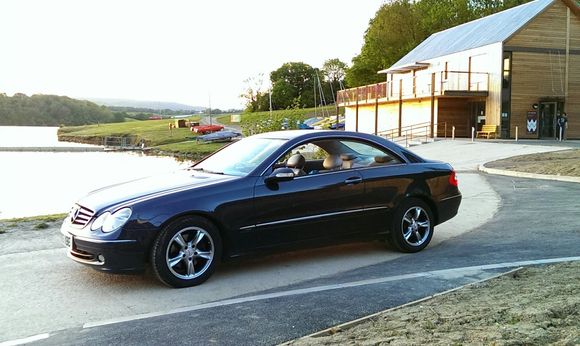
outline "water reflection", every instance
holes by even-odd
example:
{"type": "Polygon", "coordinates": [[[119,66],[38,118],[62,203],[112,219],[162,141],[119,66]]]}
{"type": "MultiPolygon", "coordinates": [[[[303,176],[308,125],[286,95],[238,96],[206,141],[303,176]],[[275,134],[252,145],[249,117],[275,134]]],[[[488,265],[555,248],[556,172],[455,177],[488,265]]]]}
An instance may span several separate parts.
{"type": "MultiPolygon", "coordinates": [[[[188,166],[189,162],[178,162],[172,158],[147,156],[132,153],[78,152],[0,152],[0,219],[55,213],[67,212],[76,199],[97,188],[154,174],[166,173],[188,166]]],[[[50,146],[63,145],[56,142],[56,128],[28,128],[9,129],[0,126],[1,146],[19,146],[23,139],[36,135],[33,146],[50,146]],[[1,134],[12,133],[9,140],[1,134]]],[[[70,142],[64,145],[70,147],[70,142]]]]}

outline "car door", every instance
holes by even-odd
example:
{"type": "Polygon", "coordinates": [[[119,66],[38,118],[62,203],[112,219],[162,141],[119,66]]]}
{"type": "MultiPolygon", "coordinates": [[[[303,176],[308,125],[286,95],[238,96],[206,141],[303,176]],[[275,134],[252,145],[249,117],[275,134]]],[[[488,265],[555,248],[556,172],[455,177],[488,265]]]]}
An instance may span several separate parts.
{"type": "Polygon", "coordinates": [[[254,200],[256,223],[251,231],[255,247],[267,247],[304,240],[309,240],[329,238],[340,238],[359,231],[359,223],[363,217],[364,205],[364,186],[361,175],[355,170],[339,170],[296,177],[293,180],[271,184],[266,183],[266,176],[259,179],[255,187],[255,196],[254,200]]]}
{"type": "Polygon", "coordinates": [[[399,156],[387,149],[372,143],[350,140],[340,142],[356,157],[354,164],[358,173],[362,176],[365,188],[364,221],[361,225],[361,231],[369,233],[386,233],[390,226],[390,216],[399,198],[404,195],[414,180],[412,169],[399,156]]]}

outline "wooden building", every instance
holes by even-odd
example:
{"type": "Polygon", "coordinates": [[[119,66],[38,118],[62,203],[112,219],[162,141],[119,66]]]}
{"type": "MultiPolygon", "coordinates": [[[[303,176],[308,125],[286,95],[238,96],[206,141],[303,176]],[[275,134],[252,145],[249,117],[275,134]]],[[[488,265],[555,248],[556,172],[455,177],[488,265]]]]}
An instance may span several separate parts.
{"type": "Polygon", "coordinates": [[[470,137],[472,130],[477,131],[484,125],[495,125],[499,138],[515,138],[517,129],[519,138],[556,138],[556,117],[565,111],[568,115],[567,138],[580,138],[580,9],[574,0],[537,0],[433,34],[391,67],[378,73],[386,74],[386,82],[340,91],[338,95],[339,105],[345,107],[345,126],[347,130],[380,134],[388,132],[400,135],[411,127],[427,129],[431,136],[449,135],[454,127],[456,136],[470,137]]]}

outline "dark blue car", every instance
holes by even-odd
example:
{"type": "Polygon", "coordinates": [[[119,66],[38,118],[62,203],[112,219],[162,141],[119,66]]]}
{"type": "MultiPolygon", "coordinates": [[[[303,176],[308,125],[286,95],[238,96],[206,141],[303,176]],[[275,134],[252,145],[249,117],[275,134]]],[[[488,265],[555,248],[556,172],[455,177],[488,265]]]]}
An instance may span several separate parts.
{"type": "Polygon", "coordinates": [[[364,239],[382,239],[402,252],[417,252],[426,247],[432,238],[434,227],[456,215],[461,199],[454,170],[449,164],[425,160],[395,144],[377,136],[350,132],[296,130],[260,134],[236,141],[187,169],[162,176],[150,177],[108,187],[90,193],[75,204],[61,229],[71,259],[99,270],[116,272],[139,271],[150,265],[158,278],[166,284],[175,287],[185,287],[200,284],[210,277],[219,261],[245,255],[260,253],[278,248],[309,246],[364,239]]]}

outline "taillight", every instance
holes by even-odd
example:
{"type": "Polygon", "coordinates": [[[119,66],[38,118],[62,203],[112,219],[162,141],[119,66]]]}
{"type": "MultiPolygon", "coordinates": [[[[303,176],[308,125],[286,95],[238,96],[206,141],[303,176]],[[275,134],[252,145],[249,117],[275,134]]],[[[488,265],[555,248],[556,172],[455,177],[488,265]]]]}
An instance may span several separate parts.
{"type": "Polygon", "coordinates": [[[458,181],[457,177],[456,172],[452,170],[450,175],[449,176],[449,184],[453,186],[458,187],[458,181]]]}

